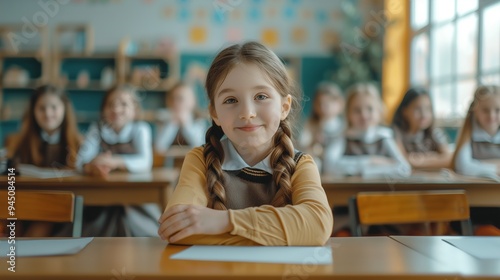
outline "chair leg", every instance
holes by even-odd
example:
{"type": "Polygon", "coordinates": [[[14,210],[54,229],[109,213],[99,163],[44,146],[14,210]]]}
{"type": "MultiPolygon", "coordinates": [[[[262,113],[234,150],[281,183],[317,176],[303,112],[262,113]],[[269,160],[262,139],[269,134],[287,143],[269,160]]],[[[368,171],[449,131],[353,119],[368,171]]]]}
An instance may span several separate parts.
{"type": "Polygon", "coordinates": [[[349,216],[351,231],[353,236],[362,236],[362,232],[361,227],[359,223],[359,219],[358,215],[356,198],[354,197],[353,197],[349,199],[349,216]]]}
{"type": "Polygon", "coordinates": [[[471,236],[473,235],[472,224],[470,219],[466,220],[464,220],[459,223],[461,223],[461,227],[462,235],[467,236],[471,236]]]}
{"type": "Polygon", "coordinates": [[[75,196],[75,207],[74,211],[73,228],[72,236],[75,237],[81,237],[82,232],[83,216],[83,197],[81,196],[75,196]]]}

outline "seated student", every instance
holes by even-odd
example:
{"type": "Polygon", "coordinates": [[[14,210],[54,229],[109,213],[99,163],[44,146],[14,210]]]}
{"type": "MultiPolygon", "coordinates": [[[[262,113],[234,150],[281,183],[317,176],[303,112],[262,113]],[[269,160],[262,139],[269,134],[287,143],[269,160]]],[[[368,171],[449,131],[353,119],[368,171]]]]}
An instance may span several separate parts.
{"type": "MultiPolygon", "coordinates": [[[[479,86],[474,93],[474,97],[467,114],[458,138],[452,164],[455,171],[463,175],[492,178],[498,180],[500,171],[500,86],[479,86]]],[[[489,224],[497,227],[489,232],[496,232],[496,235],[500,235],[500,207],[471,207],[471,219],[474,225],[484,225],[489,224]]]]}
{"type": "Polygon", "coordinates": [[[330,144],[325,153],[325,166],[324,171],[331,174],[343,176],[347,176],[360,175],[367,178],[390,176],[409,176],[411,172],[411,167],[401,153],[393,137],[393,133],[391,129],[386,127],[380,126],[382,115],[382,102],[379,94],[375,86],[368,84],[357,84],[350,87],[347,91],[346,112],[347,128],[343,137],[339,137],[330,144]]]}
{"type": "Polygon", "coordinates": [[[336,84],[323,82],[319,85],[314,96],[311,116],[303,128],[299,141],[299,145],[301,149],[313,156],[320,169],[325,148],[334,138],[342,135],[344,128],[344,121],[340,116],[344,109],[344,99],[341,90],[336,84]]]}
{"type": "Polygon", "coordinates": [[[156,137],[155,144],[155,150],[159,152],[164,152],[173,146],[188,146],[193,148],[202,145],[205,141],[204,137],[206,130],[206,120],[199,117],[196,111],[196,101],[194,89],[181,81],[172,88],[167,96],[166,103],[167,110],[165,112],[166,117],[162,120],[163,122],[156,137]]]}
{"type": "Polygon", "coordinates": [[[419,88],[412,88],[407,91],[395,113],[393,120],[393,127],[396,133],[396,139],[407,159],[413,168],[425,168],[430,169],[449,168],[452,154],[448,148],[447,138],[444,132],[440,129],[434,127],[434,121],[432,105],[430,97],[426,90],[419,88]]]}
{"type": "Polygon", "coordinates": [[[209,109],[213,122],[206,135],[206,145],[195,148],[186,156],[177,187],[159,221],[161,225],[158,233],[162,239],[178,244],[301,245],[323,245],[329,238],[333,224],[333,217],[323,189],[317,167],[311,156],[299,152],[294,149],[291,138],[290,116],[295,111],[297,94],[281,60],[270,50],[258,43],[251,42],[241,45],[233,45],[221,51],[213,61],[207,76],[206,87],[210,103],[209,109]]]}
{"type": "MultiPolygon", "coordinates": [[[[122,170],[134,173],[150,172],[152,165],[152,152],[151,129],[148,123],[139,121],[140,105],[135,87],[125,85],[118,85],[107,91],[104,97],[101,112],[102,118],[100,122],[91,125],[87,133],[83,144],[79,151],[76,165],[79,170],[91,176],[106,177],[112,170],[122,170]]],[[[155,235],[157,228],[156,220],[161,214],[159,207],[153,203],[141,206],[84,207],[84,226],[82,235],[87,236],[150,236],[155,235]]]]}
{"type": "MultiPolygon", "coordinates": [[[[69,99],[65,93],[60,89],[52,85],[45,85],[35,89],[30,98],[28,109],[25,114],[20,134],[10,139],[7,149],[9,158],[14,158],[16,162],[24,164],[32,164],[40,167],[63,168],[74,168],[76,156],[81,140],[81,136],[79,135],[73,110],[69,99]]],[[[24,224],[29,226],[23,235],[32,237],[47,236],[51,235],[54,230],[52,223],[38,222],[24,224]]]]}

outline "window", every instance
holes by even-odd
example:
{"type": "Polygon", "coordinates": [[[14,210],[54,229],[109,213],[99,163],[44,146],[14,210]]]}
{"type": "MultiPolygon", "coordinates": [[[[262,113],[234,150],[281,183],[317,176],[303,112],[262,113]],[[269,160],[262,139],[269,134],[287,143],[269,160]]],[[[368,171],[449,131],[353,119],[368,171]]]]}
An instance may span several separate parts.
{"type": "Polygon", "coordinates": [[[500,84],[500,0],[412,0],[411,9],[411,24],[412,32],[411,43],[410,82],[412,86],[423,86],[429,88],[433,100],[436,118],[442,121],[450,121],[461,120],[466,113],[476,87],[481,84],[500,84]]]}

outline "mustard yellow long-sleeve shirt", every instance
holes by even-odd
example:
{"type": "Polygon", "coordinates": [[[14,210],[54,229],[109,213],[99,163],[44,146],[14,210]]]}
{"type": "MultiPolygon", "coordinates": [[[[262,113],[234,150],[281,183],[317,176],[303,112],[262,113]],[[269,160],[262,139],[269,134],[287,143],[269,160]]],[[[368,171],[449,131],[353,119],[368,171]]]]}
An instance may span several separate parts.
{"type": "MultiPolygon", "coordinates": [[[[243,245],[296,246],[300,245],[316,246],[325,244],[330,236],[333,226],[333,215],[328,203],[326,195],[322,187],[318,170],[311,156],[304,154],[297,164],[296,169],[291,178],[292,186],[292,204],[284,207],[274,207],[270,205],[265,205],[236,210],[228,210],[233,230],[229,233],[218,235],[194,235],[177,242],[177,244],[234,245],[243,245]]],[[[198,147],[189,152],[185,158],[177,186],[167,205],[167,209],[175,205],[188,204],[207,206],[208,202],[206,186],[206,167],[202,147],[198,147]]]]}

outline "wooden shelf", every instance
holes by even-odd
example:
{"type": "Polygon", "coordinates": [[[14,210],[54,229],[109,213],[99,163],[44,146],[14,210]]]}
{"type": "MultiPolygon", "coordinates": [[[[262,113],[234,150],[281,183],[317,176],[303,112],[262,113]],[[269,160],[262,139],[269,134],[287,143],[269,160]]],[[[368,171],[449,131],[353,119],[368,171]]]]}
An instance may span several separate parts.
{"type": "Polygon", "coordinates": [[[74,81],[70,81],[65,87],[64,85],[64,89],[68,91],[105,91],[109,89],[101,87],[100,82],[98,81],[90,81],[88,86],[86,87],[81,88],[76,85],[78,84],[74,81]]]}
{"type": "Polygon", "coordinates": [[[32,90],[36,88],[42,84],[42,82],[41,81],[37,79],[38,80],[34,80],[30,81],[27,85],[16,85],[4,84],[1,86],[0,87],[2,90],[32,90]]]}
{"type": "Polygon", "coordinates": [[[103,53],[89,54],[85,54],[65,53],[60,53],[56,55],[61,59],[117,59],[116,55],[111,53],[103,53]]]}
{"type": "Polygon", "coordinates": [[[21,122],[22,120],[22,118],[10,118],[6,119],[0,119],[0,122],[5,123],[6,123],[13,122],[11,123],[21,122]]]}
{"type": "Polygon", "coordinates": [[[11,52],[1,51],[0,54],[0,58],[34,58],[40,61],[42,61],[41,60],[43,56],[41,52],[34,51],[32,52],[21,52],[15,53],[17,52],[11,52]]]}

